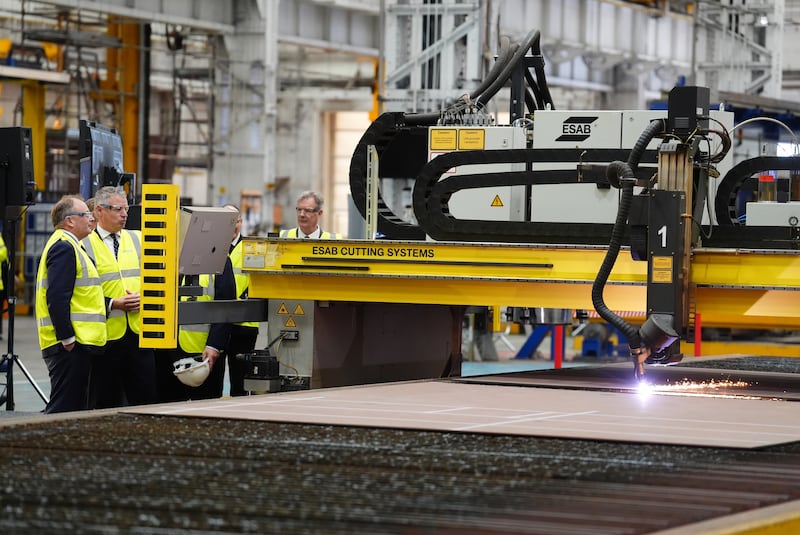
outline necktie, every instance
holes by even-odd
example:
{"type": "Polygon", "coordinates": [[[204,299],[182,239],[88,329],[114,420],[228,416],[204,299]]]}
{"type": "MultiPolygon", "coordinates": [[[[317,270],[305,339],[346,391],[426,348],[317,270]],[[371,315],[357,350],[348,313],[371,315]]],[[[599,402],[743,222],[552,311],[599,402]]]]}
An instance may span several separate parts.
{"type": "Polygon", "coordinates": [[[114,254],[115,258],[119,257],[118,256],[119,243],[117,237],[115,233],[110,234],[110,235],[112,239],[114,254]]]}

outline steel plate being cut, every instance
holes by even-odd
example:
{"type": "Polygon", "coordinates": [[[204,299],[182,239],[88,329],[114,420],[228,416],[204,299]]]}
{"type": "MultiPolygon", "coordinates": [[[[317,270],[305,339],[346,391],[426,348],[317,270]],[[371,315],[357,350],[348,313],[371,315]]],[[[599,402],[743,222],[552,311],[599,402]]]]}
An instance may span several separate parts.
{"type": "Polygon", "coordinates": [[[443,379],[436,380],[270,394],[240,398],[134,408],[127,411],[134,413],[338,425],[585,439],[680,445],[743,448],[756,448],[800,440],[800,404],[778,399],[697,395],[582,390],[478,384],[443,379]]]}

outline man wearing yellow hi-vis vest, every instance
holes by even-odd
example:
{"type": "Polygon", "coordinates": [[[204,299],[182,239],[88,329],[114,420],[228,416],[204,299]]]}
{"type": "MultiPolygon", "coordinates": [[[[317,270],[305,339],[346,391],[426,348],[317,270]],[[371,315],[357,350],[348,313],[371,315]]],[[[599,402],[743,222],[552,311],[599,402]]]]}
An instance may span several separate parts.
{"type": "Polygon", "coordinates": [[[95,219],[80,196],[64,196],[51,209],[51,220],[55,229],[43,249],[37,274],[35,312],[40,347],[47,366],[51,384],[50,399],[45,408],[46,413],[66,412],[87,409],[89,381],[93,354],[102,354],[106,341],[106,305],[96,267],[79,242],[90,233],[95,219]]]}
{"type": "Polygon", "coordinates": [[[296,210],[298,227],[294,228],[281,230],[280,235],[281,238],[301,238],[324,239],[342,239],[341,235],[334,232],[323,231],[319,224],[320,219],[323,213],[323,205],[324,201],[322,195],[313,191],[304,191],[297,199],[295,210],[296,210]]]}
{"type": "Polygon", "coordinates": [[[89,256],[95,261],[100,277],[108,311],[107,330],[108,344],[104,355],[95,357],[90,385],[90,408],[104,408],[148,404],[156,401],[155,357],[153,349],[139,348],[140,316],[139,312],[141,279],[140,264],[142,245],[140,232],[125,229],[129,208],[124,190],[107,185],[96,192],[94,198],[94,213],[97,220],[96,227],[82,242],[89,256]]]}

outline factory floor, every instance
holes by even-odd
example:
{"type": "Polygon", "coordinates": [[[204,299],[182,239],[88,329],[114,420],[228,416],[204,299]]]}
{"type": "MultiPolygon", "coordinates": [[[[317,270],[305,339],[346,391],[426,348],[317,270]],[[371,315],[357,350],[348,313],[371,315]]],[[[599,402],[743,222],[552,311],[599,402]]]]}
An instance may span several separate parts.
{"type": "MultiPolygon", "coordinates": [[[[726,390],[718,395],[642,395],[631,392],[628,365],[581,366],[610,360],[576,356],[572,339],[565,345],[564,370],[550,372],[549,340],[543,339],[532,359],[514,358],[529,336],[497,333],[491,336],[497,360],[485,361],[467,344],[461,378],[330,389],[38,417],[43,405],[32,383],[49,392],[49,381],[37,344],[33,317],[15,317],[14,351],[33,380],[14,370],[15,411],[0,412],[32,418],[5,419],[0,439],[0,470],[9,475],[0,490],[1,533],[261,533],[344,534],[475,533],[592,535],[799,533],[800,525],[800,442],[797,437],[797,394],[798,359],[745,358],[737,365],[725,363],[726,390]]],[[[721,387],[715,358],[652,371],[653,384],[684,388],[721,387]],[[693,378],[688,387],[674,379],[693,378]]]]}
{"type": "MultiPolygon", "coordinates": [[[[36,389],[40,390],[44,395],[49,396],[50,386],[48,373],[40,352],[35,322],[33,316],[16,314],[14,318],[14,328],[13,347],[9,345],[9,318],[2,319],[2,338],[0,342],[0,349],[2,355],[16,354],[18,358],[13,368],[13,386],[14,410],[9,412],[6,404],[0,405],[0,417],[37,413],[43,410],[45,404],[36,389]]],[[[494,346],[496,350],[496,360],[482,360],[480,353],[469,346],[470,333],[465,332],[462,352],[475,360],[465,360],[462,365],[462,376],[469,376],[502,373],[553,368],[554,364],[550,357],[550,342],[549,337],[542,341],[532,358],[514,358],[528,339],[528,334],[496,333],[492,335],[494,346]]],[[[597,359],[580,357],[573,346],[571,339],[567,338],[562,366],[566,367],[579,366],[597,363],[597,359]]],[[[266,325],[264,323],[256,348],[266,346],[266,325]]],[[[0,392],[5,390],[6,375],[4,371],[0,376],[0,392]]]]}

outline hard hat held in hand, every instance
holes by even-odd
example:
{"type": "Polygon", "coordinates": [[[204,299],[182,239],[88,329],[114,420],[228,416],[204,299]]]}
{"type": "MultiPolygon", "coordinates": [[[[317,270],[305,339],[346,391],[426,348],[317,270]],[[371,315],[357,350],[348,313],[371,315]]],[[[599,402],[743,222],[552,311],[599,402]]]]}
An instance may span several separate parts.
{"type": "Polygon", "coordinates": [[[195,387],[201,386],[207,378],[210,372],[209,360],[201,360],[195,357],[185,357],[173,363],[174,369],[173,373],[182,383],[188,386],[195,387]]]}

